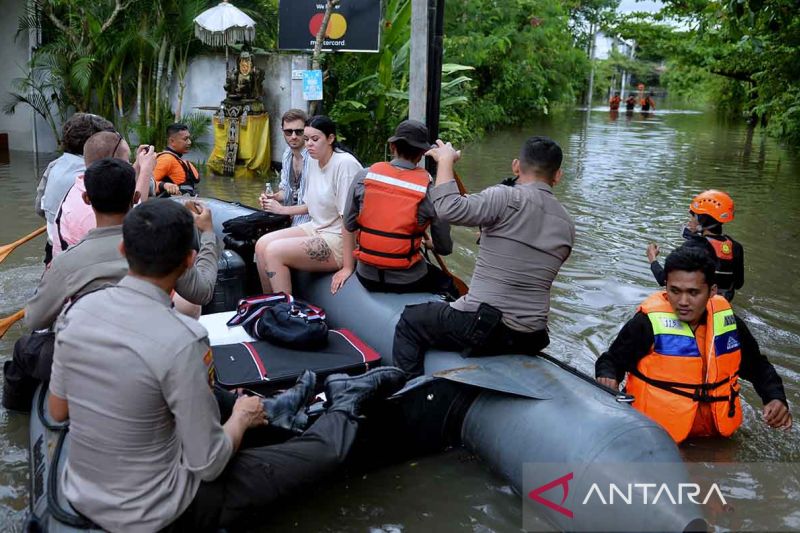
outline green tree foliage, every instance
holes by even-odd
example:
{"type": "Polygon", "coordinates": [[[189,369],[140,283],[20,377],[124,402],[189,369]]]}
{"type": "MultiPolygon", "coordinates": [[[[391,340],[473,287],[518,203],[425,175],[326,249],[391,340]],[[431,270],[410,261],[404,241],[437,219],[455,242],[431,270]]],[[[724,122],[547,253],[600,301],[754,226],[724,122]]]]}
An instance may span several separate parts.
{"type": "MultiPolygon", "coordinates": [[[[384,19],[380,49],[377,54],[327,54],[326,104],[330,115],[337,122],[341,135],[360,157],[366,161],[372,161],[384,158],[385,142],[397,124],[408,116],[408,100],[411,0],[388,0],[383,12],[384,19]]],[[[446,63],[443,67],[440,125],[443,136],[456,140],[470,137],[461,111],[468,98],[462,93],[470,81],[469,73],[472,67],[446,63]]]]}
{"type": "Polygon", "coordinates": [[[445,55],[447,61],[474,67],[474,83],[469,94],[472,103],[464,113],[472,130],[479,132],[499,125],[516,123],[536,113],[547,113],[554,103],[572,102],[583,89],[589,66],[588,59],[576,36],[571,30],[573,20],[566,4],[541,0],[465,0],[460,2],[448,2],[445,35],[445,55]]]}
{"type": "Polygon", "coordinates": [[[618,32],[636,40],[642,49],[666,58],[668,67],[663,80],[671,90],[690,96],[708,95],[709,99],[728,112],[745,115],[754,123],[768,124],[769,133],[800,143],[800,22],[800,8],[795,0],[667,0],[663,11],[652,20],[628,20],[619,25],[618,32]],[[657,23],[667,17],[681,24],[677,27],[657,23]]]}
{"type": "MultiPolygon", "coordinates": [[[[121,131],[138,133],[140,141],[157,144],[167,123],[180,119],[205,127],[195,116],[185,117],[181,108],[181,99],[189,58],[203,48],[194,37],[193,18],[203,10],[217,3],[212,0],[33,0],[19,23],[18,37],[25,38],[27,30],[41,32],[43,42],[35,51],[27,75],[16,81],[17,91],[11,94],[3,109],[10,113],[20,104],[27,104],[46,119],[59,137],[53,125],[75,111],[94,112],[113,120],[121,131]],[[178,82],[178,110],[172,111],[169,105],[169,89],[174,80],[178,82]]],[[[262,2],[252,1],[253,7],[259,7],[262,2]]]]}

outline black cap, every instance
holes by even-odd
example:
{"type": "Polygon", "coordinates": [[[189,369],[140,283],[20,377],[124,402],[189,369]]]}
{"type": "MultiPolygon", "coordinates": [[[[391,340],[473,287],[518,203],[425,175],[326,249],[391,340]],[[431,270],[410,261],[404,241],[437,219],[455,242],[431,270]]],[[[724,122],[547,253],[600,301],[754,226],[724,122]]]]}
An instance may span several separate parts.
{"type": "Polygon", "coordinates": [[[411,146],[419,149],[426,150],[431,149],[431,144],[429,140],[428,128],[422,122],[414,120],[405,120],[398,125],[393,136],[388,139],[388,142],[396,142],[402,140],[411,146]]]}

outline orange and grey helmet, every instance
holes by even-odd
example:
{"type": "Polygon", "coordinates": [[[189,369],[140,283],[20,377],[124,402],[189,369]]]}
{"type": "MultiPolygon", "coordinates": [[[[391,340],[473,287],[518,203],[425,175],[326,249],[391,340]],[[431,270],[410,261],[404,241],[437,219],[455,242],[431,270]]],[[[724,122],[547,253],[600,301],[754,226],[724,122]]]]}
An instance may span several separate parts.
{"type": "Polygon", "coordinates": [[[693,198],[690,205],[690,211],[696,215],[700,215],[704,214],[708,215],[720,223],[726,223],[734,220],[734,203],[731,197],[725,192],[711,189],[703,192],[693,198]]]}

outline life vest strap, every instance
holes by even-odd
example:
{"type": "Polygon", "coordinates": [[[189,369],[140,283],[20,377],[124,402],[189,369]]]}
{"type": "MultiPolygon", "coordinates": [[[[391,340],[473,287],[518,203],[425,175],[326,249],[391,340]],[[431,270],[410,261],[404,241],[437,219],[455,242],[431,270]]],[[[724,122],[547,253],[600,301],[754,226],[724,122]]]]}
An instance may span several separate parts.
{"type": "Polygon", "coordinates": [[[713,396],[707,392],[730,382],[729,378],[724,379],[714,383],[709,383],[693,384],[660,380],[653,379],[643,374],[638,369],[634,369],[629,372],[639,379],[655,387],[677,395],[692,399],[693,401],[706,402],[710,403],[714,402],[731,401],[738,395],[738,391],[732,390],[732,395],[720,396],[713,396]],[[692,393],[681,389],[693,389],[692,393]]]}
{"type": "MultiPolygon", "coordinates": [[[[184,171],[187,183],[193,188],[199,183],[199,176],[195,174],[188,162],[183,159],[171,151],[166,151],[159,153],[156,157],[157,159],[163,156],[168,155],[172,157],[177,161],[184,171]]],[[[174,182],[167,175],[160,181],[168,181],[172,184],[174,182]]]]}
{"type": "Polygon", "coordinates": [[[380,257],[395,259],[407,259],[413,257],[418,251],[412,249],[410,253],[392,253],[380,251],[372,250],[359,245],[359,250],[363,253],[375,256],[380,257]]]}
{"type": "Polygon", "coordinates": [[[359,229],[364,232],[388,238],[400,239],[403,240],[416,239],[424,237],[424,233],[404,234],[389,232],[382,231],[377,229],[360,226],[359,225],[359,229]]]}

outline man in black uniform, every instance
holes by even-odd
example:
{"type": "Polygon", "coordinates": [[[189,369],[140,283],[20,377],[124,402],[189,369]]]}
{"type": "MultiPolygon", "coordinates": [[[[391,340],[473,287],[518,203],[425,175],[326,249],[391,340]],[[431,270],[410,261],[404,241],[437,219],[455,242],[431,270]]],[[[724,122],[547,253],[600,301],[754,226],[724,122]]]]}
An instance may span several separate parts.
{"type": "MultiPolygon", "coordinates": [[[[691,219],[684,230],[683,236],[686,240],[683,246],[700,248],[716,259],[716,281],[719,294],[731,302],[736,290],[742,288],[744,281],[744,253],[742,245],[729,236],[722,233],[722,225],[734,219],[734,202],[727,193],[715,190],[707,190],[695,197],[690,204],[691,219]]],[[[657,260],[659,247],[651,242],[647,249],[647,257],[651,264],[651,270],[657,282],[662,286],[666,286],[666,276],[663,268],[657,260]]]]}

